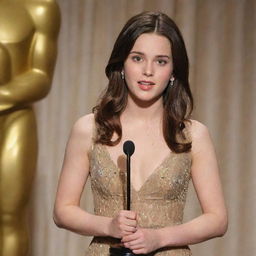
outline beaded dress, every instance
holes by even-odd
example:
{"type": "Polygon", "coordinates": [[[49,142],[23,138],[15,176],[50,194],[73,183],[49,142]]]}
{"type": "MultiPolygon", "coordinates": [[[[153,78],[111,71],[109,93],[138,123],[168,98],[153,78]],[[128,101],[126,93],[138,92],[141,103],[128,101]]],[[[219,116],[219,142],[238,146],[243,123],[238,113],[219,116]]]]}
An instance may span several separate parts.
{"type": "MultiPolygon", "coordinates": [[[[137,213],[138,217],[138,226],[145,228],[159,228],[168,226],[181,224],[183,220],[183,212],[185,204],[189,181],[190,181],[191,153],[175,153],[171,152],[153,172],[138,191],[131,186],[131,209],[137,213]]],[[[94,144],[90,154],[90,167],[91,185],[94,201],[94,211],[96,215],[103,216],[113,217],[121,210],[125,209],[126,187],[126,172],[117,167],[105,146],[101,144],[94,144]]],[[[85,255],[88,256],[109,256],[109,245],[118,243],[118,239],[107,237],[94,237],[85,255]]],[[[187,245],[182,247],[169,247],[163,248],[153,253],[154,256],[192,256],[191,251],[187,245]]]]}

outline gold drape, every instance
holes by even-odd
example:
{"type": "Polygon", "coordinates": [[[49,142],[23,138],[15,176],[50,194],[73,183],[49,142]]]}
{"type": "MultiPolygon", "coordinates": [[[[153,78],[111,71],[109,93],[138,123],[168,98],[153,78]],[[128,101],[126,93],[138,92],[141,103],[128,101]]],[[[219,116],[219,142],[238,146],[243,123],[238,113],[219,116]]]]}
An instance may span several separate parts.
{"type": "MultiPolygon", "coordinates": [[[[223,255],[227,256],[256,255],[256,203],[256,180],[255,176],[256,160],[256,142],[255,138],[256,116],[256,88],[255,84],[256,78],[256,0],[250,0],[141,0],[58,0],[62,13],[62,27],[59,43],[59,56],[52,90],[49,97],[37,105],[40,147],[38,168],[31,208],[31,218],[33,241],[32,256],[56,256],[83,255],[89,240],[67,231],[57,229],[52,220],[52,212],[58,177],[63,158],[65,145],[72,124],[80,116],[89,112],[107,81],[104,74],[104,69],[115,39],[122,26],[129,17],[144,10],[159,10],[168,14],[177,22],[183,33],[190,58],[190,80],[196,103],[194,117],[207,125],[211,132],[218,156],[225,196],[229,212],[229,231],[222,239],[216,239],[191,247],[195,256],[210,256],[223,255]]],[[[185,217],[186,221],[200,214],[200,208],[191,184],[191,192],[187,202],[185,217]]],[[[83,200],[83,206],[91,209],[91,196],[83,200]]]]}

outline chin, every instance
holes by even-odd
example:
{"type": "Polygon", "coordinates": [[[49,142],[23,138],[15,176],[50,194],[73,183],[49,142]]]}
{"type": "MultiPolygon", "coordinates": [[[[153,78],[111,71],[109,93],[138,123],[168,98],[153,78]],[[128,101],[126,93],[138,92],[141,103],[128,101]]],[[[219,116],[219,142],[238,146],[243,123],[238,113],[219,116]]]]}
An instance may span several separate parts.
{"type": "Polygon", "coordinates": [[[132,95],[131,98],[131,100],[135,102],[138,106],[142,106],[144,107],[149,106],[156,102],[162,98],[162,95],[153,97],[148,95],[140,96],[132,95]]]}

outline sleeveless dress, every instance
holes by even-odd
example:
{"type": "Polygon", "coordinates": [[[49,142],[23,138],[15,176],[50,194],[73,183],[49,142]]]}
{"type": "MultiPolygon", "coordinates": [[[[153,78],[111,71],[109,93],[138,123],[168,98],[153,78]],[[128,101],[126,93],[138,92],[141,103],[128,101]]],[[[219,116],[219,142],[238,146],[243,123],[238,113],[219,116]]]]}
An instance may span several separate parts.
{"type": "MultiPolygon", "coordinates": [[[[190,173],[191,165],[191,153],[178,153],[171,152],[164,160],[153,172],[138,191],[131,186],[131,210],[137,212],[138,216],[138,226],[145,228],[160,228],[168,226],[177,225],[181,224],[183,219],[183,214],[189,182],[191,177],[190,173]]],[[[115,216],[120,210],[125,209],[126,201],[126,171],[119,169],[111,158],[106,146],[101,144],[94,144],[90,154],[90,167],[91,185],[94,201],[94,211],[96,215],[111,217],[115,216]]],[[[94,237],[85,255],[88,256],[109,256],[109,246],[118,244],[119,240],[111,237],[94,237]]],[[[153,256],[192,256],[191,251],[187,245],[182,247],[166,247],[153,252],[153,256]]]]}

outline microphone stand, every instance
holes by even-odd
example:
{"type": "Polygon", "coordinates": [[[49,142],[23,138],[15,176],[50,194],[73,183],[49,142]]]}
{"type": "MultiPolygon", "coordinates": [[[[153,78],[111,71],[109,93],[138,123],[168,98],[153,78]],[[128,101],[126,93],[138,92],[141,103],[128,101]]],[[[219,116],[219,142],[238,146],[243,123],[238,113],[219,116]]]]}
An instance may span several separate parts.
{"type": "Polygon", "coordinates": [[[127,204],[126,209],[129,210],[130,210],[131,193],[130,189],[131,185],[131,181],[130,166],[130,154],[127,154],[126,164],[127,170],[127,204]]]}
{"type": "MultiPolygon", "coordinates": [[[[131,185],[130,164],[130,158],[131,156],[134,152],[135,146],[134,148],[134,143],[131,141],[126,141],[123,146],[124,153],[125,153],[127,157],[126,161],[127,175],[127,202],[126,209],[129,210],[130,210],[130,203],[131,193],[130,189],[131,185]]],[[[111,256],[138,256],[138,254],[134,254],[130,249],[120,246],[118,247],[110,247],[109,251],[110,255],[111,256]]]]}

